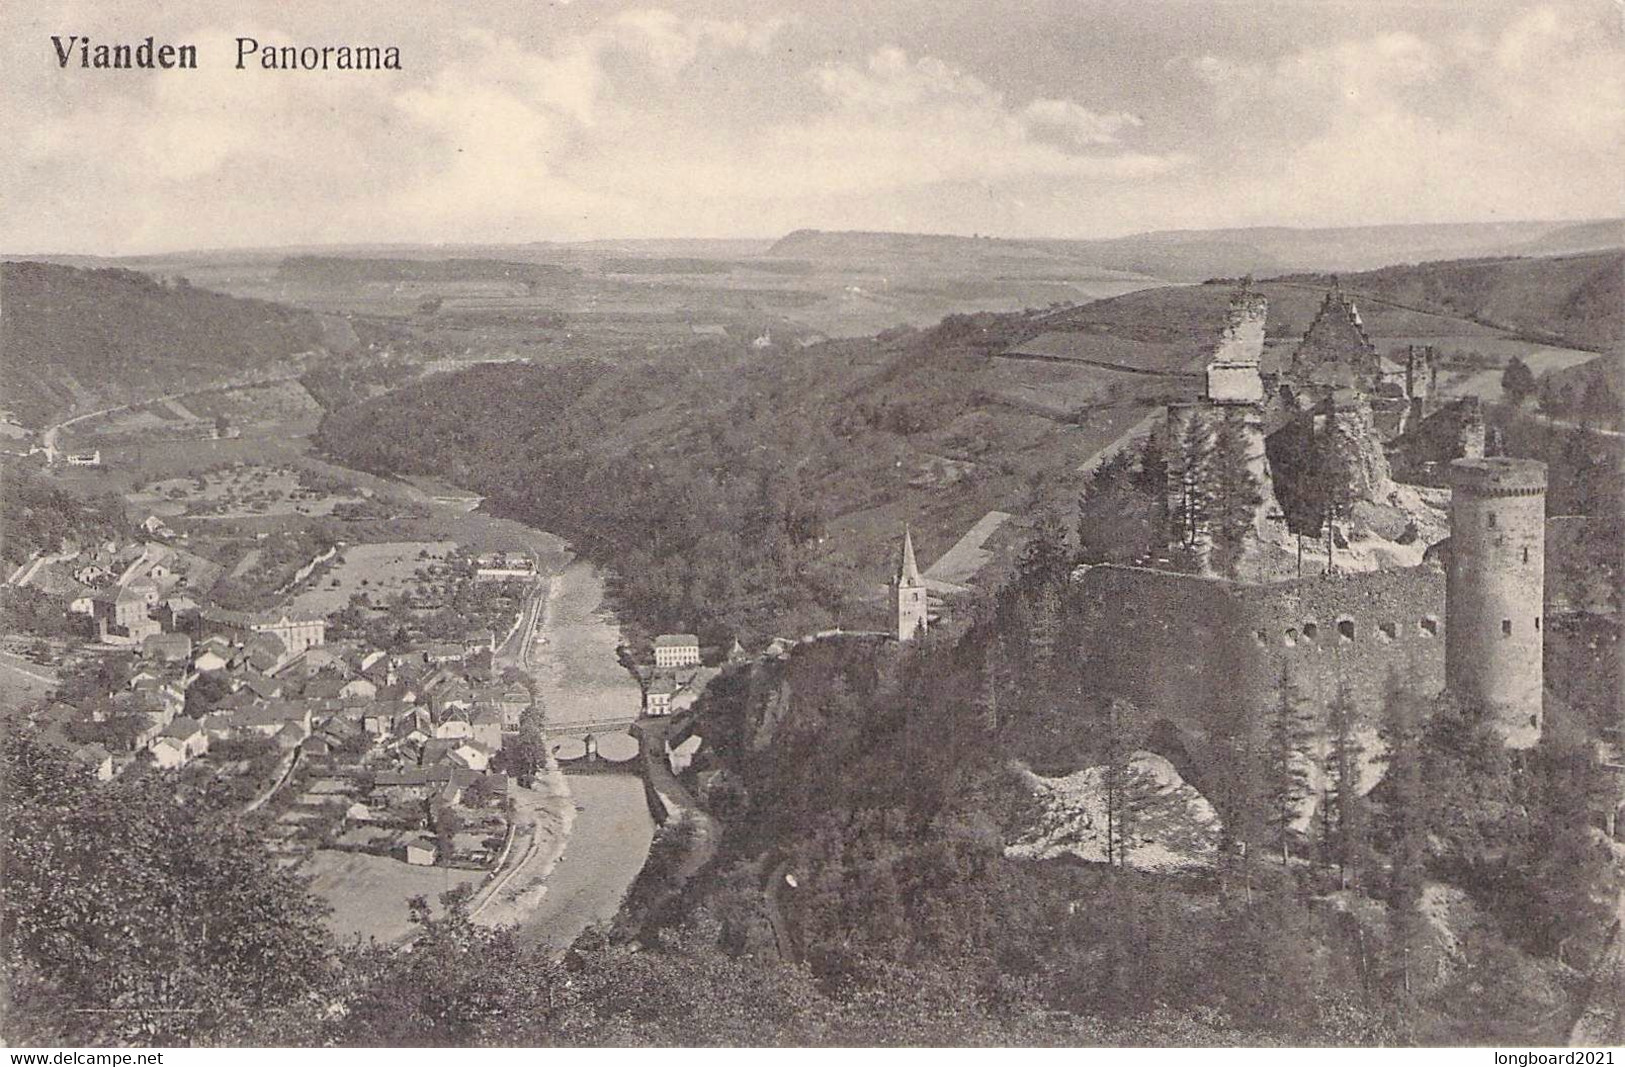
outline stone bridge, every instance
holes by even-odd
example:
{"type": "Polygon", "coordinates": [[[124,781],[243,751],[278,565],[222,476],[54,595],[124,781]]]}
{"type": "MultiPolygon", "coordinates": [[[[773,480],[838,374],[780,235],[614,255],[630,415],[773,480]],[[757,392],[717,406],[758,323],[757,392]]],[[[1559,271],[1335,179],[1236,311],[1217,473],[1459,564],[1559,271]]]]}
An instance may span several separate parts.
{"type": "Polygon", "coordinates": [[[542,734],[546,739],[551,740],[572,737],[580,739],[590,735],[626,732],[642,715],[637,710],[625,713],[591,720],[560,723],[545,723],[542,728],[542,734]]]}

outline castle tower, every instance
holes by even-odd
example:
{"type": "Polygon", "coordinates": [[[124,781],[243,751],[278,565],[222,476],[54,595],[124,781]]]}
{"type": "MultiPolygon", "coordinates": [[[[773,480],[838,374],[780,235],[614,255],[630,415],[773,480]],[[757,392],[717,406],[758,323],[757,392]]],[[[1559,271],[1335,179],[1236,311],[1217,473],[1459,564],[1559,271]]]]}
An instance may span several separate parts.
{"type": "Polygon", "coordinates": [[[1481,710],[1511,748],[1529,748],[1540,740],[1543,702],[1543,613],[1546,465],[1534,460],[1495,457],[1457,460],[1451,464],[1452,485],[1451,528],[1446,584],[1446,685],[1448,690],[1481,710]]]}
{"type": "Polygon", "coordinates": [[[926,587],[918,569],[910,532],[905,530],[900,567],[894,579],[897,623],[897,637],[899,641],[908,641],[925,632],[928,626],[928,596],[926,587]]]}
{"type": "Polygon", "coordinates": [[[1253,292],[1246,282],[1230,301],[1225,328],[1206,368],[1206,398],[1213,403],[1258,403],[1264,399],[1260,365],[1265,339],[1267,300],[1263,295],[1253,292]]]}
{"type": "Polygon", "coordinates": [[[1406,347],[1405,374],[1405,392],[1410,401],[1410,415],[1413,422],[1418,422],[1428,414],[1435,397],[1437,381],[1437,354],[1432,346],[1411,344],[1406,347]]]}

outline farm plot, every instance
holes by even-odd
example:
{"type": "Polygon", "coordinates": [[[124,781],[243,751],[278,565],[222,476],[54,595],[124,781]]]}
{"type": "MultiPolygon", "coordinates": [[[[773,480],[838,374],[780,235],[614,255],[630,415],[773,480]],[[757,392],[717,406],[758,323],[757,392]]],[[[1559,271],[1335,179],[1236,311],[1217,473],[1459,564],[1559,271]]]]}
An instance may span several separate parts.
{"type": "Polygon", "coordinates": [[[192,476],[167,478],[150,484],[127,497],[133,505],[146,506],[164,516],[200,519],[236,519],[284,515],[328,516],[338,504],[357,502],[360,497],[336,494],[331,486],[313,485],[310,478],[291,466],[229,465],[192,476]]]}
{"type": "Polygon", "coordinates": [[[332,933],[344,939],[354,936],[390,941],[404,936],[411,929],[407,903],[414,896],[425,896],[438,912],[440,894],[459,886],[477,884],[484,876],[483,872],[447,867],[417,867],[396,859],[371,854],[322,849],[311,853],[303,872],[312,878],[311,889],[333,908],[326,922],[332,933]]]}
{"type": "Polygon", "coordinates": [[[373,602],[380,602],[418,586],[417,572],[437,560],[445,558],[457,548],[457,543],[450,541],[408,541],[353,545],[344,548],[332,567],[312,588],[302,591],[294,598],[293,605],[296,610],[331,614],[345,607],[353,596],[364,592],[373,602]]]}

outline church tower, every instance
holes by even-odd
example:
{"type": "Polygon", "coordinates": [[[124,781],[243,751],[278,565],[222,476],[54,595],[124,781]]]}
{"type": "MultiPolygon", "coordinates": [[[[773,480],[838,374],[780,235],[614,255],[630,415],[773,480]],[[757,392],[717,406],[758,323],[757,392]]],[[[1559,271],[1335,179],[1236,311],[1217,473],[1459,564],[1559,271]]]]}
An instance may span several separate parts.
{"type": "Polygon", "coordinates": [[[894,579],[897,625],[897,639],[901,642],[906,642],[925,632],[928,626],[928,594],[923,580],[918,569],[910,532],[905,530],[900,567],[894,579]]]}

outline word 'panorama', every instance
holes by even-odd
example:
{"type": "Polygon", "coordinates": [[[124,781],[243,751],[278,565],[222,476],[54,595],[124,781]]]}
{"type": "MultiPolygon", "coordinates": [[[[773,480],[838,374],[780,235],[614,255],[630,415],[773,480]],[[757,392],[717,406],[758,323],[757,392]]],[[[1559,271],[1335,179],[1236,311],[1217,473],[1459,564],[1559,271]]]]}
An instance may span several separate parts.
{"type": "Polygon", "coordinates": [[[242,70],[255,61],[264,69],[295,70],[401,70],[399,50],[395,47],[361,46],[262,46],[255,38],[238,36],[236,69],[242,70]]]}
{"type": "MultiPolygon", "coordinates": [[[[365,45],[321,46],[263,45],[253,37],[236,37],[236,69],[243,70],[255,66],[268,70],[402,70],[399,47],[365,45]]],[[[198,69],[198,48],[192,44],[157,44],[151,35],[138,43],[97,44],[89,37],[51,35],[59,67],[66,70],[78,58],[78,66],[85,69],[198,69]]]]}

